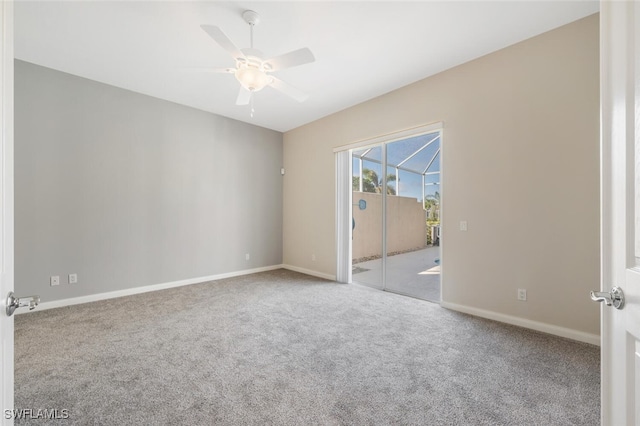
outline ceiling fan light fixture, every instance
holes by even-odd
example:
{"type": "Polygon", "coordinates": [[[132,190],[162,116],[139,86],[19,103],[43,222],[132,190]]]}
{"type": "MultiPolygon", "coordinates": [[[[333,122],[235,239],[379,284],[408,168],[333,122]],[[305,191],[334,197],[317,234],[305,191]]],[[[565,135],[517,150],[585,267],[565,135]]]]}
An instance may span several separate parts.
{"type": "Polygon", "coordinates": [[[253,92],[260,91],[266,86],[270,86],[276,90],[300,102],[306,99],[307,95],[299,90],[270,75],[270,73],[313,62],[315,58],[308,48],[302,48],[277,56],[265,60],[263,53],[253,47],[253,29],[261,21],[259,16],[255,11],[245,10],[242,15],[250,28],[250,48],[239,49],[218,26],[202,24],[201,28],[221,47],[230,53],[235,62],[235,68],[227,68],[222,71],[234,74],[241,87],[236,101],[236,105],[246,105],[253,101],[253,92]]]}
{"type": "Polygon", "coordinates": [[[253,92],[261,90],[266,86],[272,82],[268,75],[257,67],[249,65],[250,66],[242,66],[237,69],[235,73],[236,78],[245,89],[253,92]]]}

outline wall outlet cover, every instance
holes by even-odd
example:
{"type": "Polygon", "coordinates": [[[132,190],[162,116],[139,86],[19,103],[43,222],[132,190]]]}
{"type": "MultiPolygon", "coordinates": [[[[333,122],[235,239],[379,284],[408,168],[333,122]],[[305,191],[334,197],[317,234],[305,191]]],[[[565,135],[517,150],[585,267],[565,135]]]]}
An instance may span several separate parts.
{"type": "Polygon", "coordinates": [[[527,299],[527,293],[526,289],[518,289],[517,296],[518,300],[522,301],[526,301],[527,299]]]}

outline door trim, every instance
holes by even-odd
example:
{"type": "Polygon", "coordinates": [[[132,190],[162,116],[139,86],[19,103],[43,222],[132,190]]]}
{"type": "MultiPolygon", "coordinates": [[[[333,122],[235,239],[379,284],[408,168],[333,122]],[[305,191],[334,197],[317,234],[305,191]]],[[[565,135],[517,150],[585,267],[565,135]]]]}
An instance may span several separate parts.
{"type": "Polygon", "coordinates": [[[336,281],[343,283],[352,283],[352,265],[351,261],[352,243],[352,229],[351,225],[352,211],[351,182],[352,168],[352,163],[350,150],[335,153],[336,169],[336,186],[335,190],[336,196],[336,257],[336,281]]]}
{"type": "Polygon", "coordinates": [[[379,145],[383,143],[388,143],[407,138],[437,131],[442,131],[444,127],[444,122],[436,122],[400,131],[352,142],[348,144],[336,147],[333,150],[334,153],[355,149],[379,145]]]}
{"type": "MultiPolygon", "coordinates": [[[[14,256],[13,239],[13,133],[13,98],[14,82],[13,65],[14,61],[13,44],[13,1],[2,1],[0,5],[0,19],[2,31],[2,44],[0,48],[0,97],[1,101],[0,160],[0,191],[2,205],[0,215],[0,295],[0,299],[4,301],[7,294],[14,289],[13,254],[14,256]]],[[[0,398],[2,413],[0,423],[4,425],[13,425],[13,420],[7,417],[6,410],[14,409],[14,336],[13,317],[7,317],[0,313],[0,338],[2,343],[0,353],[0,379],[1,383],[0,392],[0,398]]],[[[2,313],[5,309],[5,302],[1,302],[2,313]]]]}

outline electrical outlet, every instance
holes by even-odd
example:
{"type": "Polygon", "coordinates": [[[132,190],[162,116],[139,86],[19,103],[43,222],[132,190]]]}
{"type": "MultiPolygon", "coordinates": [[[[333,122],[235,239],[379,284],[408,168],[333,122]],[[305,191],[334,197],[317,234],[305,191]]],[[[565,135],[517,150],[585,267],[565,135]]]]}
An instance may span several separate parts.
{"type": "Polygon", "coordinates": [[[314,263],[316,260],[316,255],[314,254],[312,254],[311,259],[314,263]]]}
{"type": "Polygon", "coordinates": [[[245,258],[247,261],[250,260],[250,254],[248,253],[246,253],[245,258]]]}
{"type": "Polygon", "coordinates": [[[73,273],[75,274],[69,274],[68,279],[69,284],[75,284],[79,281],[78,280],[77,274],[73,273]]]}
{"type": "Polygon", "coordinates": [[[60,283],[60,277],[58,276],[51,276],[50,279],[50,285],[53,286],[58,286],[60,283]]]}
{"type": "Polygon", "coordinates": [[[526,289],[518,289],[517,294],[517,299],[521,301],[526,301],[527,299],[527,293],[526,289]]]}
{"type": "Polygon", "coordinates": [[[466,231],[468,230],[468,226],[467,221],[460,221],[459,227],[460,229],[460,231],[466,231]]]}

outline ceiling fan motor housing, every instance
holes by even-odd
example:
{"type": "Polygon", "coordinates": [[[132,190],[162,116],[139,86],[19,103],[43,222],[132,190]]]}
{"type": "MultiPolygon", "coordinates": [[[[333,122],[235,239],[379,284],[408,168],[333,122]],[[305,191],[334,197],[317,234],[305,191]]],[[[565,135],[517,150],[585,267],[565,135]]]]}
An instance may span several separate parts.
{"type": "Polygon", "coordinates": [[[259,24],[260,22],[260,18],[258,13],[254,11],[250,10],[247,10],[243,12],[242,16],[245,21],[246,22],[250,25],[254,26],[259,24]]]}

